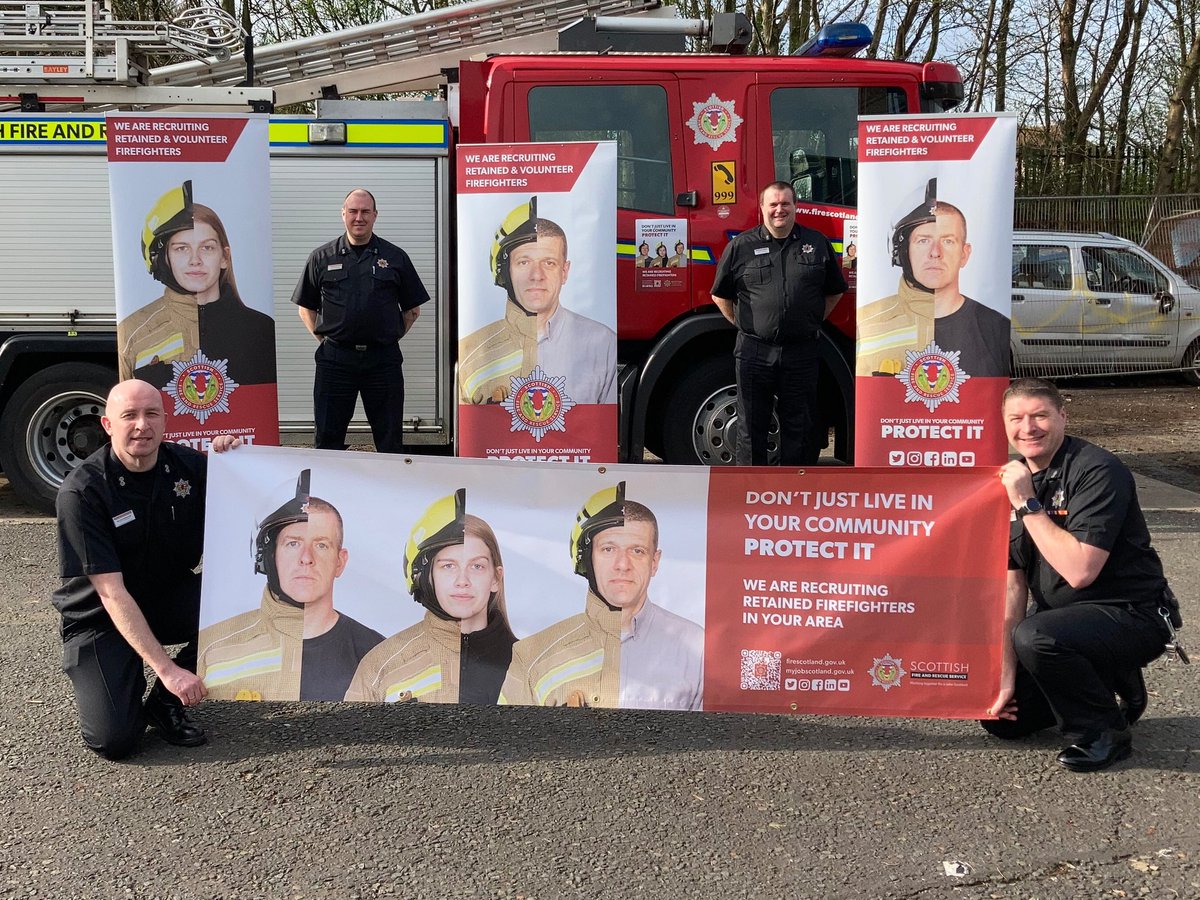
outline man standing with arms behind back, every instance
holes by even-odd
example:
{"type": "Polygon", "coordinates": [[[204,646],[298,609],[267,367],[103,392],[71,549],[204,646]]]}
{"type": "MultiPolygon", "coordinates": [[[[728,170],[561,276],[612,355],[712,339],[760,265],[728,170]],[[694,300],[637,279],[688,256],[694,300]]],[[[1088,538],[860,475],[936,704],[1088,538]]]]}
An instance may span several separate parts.
{"type": "Polygon", "coordinates": [[[813,427],[819,365],[818,340],[822,323],[832,311],[847,286],[830,242],[821,233],[796,224],[795,190],[787,182],[777,181],[767,185],[760,194],[761,226],[739,234],[726,246],[719,263],[712,290],[713,303],[738,330],[735,347],[738,423],[737,465],[766,465],[768,461],[768,434],[777,397],[780,428],[780,464],[799,465],[815,463],[821,450],[814,440],[813,427]]]}
{"type": "Polygon", "coordinates": [[[419,307],[430,299],[406,252],[373,233],[378,211],[372,193],[358,187],[345,197],[341,211],[346,233],[311,252],[292,299],[306,328],[318,339],[314,393],[315,446],[320,449],[346,449],[345,435],[360,393],[378,452],[403,453],[402,429],[404,390],[400,341],[419,317],[419,307]]]}
{"type": "Polygon", "coordinates": [[[1017,379],[1005,392],[1002,409],[1008,441],[1023,460],[1010,461],[999,472],[1014,511],[1010,547],[1005,628],[1010,637],[1005,646],[1000,693],[989,712],[1000,719],[983,721],[984,729],[1001,738],[1018,738],[1056,724],[1072,744],[1058,754],[1057,763],[1073,771],[1098,771],[1131,753],[1131,726],[1146,708],[1147,696],[1140,668],[1161,654],[1170,633],[1166,622],[1173,599],[1139,505],[1132,473],[1112,453],[1065,433],[1067,418],[1061,395],[1051,383],[1035,379],[1017,379]],[[1036,606],[1032,613],[1026,613],[1030,591],[1036,606]]]}

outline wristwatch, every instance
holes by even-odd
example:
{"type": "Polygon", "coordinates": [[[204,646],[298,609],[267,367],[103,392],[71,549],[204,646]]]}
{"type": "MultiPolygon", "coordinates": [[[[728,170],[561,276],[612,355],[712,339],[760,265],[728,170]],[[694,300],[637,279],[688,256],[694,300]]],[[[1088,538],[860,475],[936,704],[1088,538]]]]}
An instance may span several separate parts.
{"type": "Polygon", "coordinates": [[[1022,519],[1029,515],[1044,512],[1044,507],[1036,497],[1030,497],[1020,506],[1015,509],[1017,519],[1022,519]]]}

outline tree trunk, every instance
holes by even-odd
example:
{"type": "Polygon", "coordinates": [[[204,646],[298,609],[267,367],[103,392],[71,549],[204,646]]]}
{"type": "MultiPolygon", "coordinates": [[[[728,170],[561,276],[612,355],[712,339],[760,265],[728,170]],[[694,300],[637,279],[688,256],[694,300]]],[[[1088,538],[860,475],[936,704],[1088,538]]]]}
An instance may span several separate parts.
{"type": "Polygon", "coordinates": [[[1154,194],[1159,196],[1171,193],[1175,174],[1179,166],[1179,153],[1182,141],[1184,120],[1184,101],[1191,91],[1197,79],[1197,73],[1200,68],[1200,28],[1195,33],[1188,55],[1182,65],[1179,79],[1170,97],[1164,133],[1164,142],[1154,194]]]}

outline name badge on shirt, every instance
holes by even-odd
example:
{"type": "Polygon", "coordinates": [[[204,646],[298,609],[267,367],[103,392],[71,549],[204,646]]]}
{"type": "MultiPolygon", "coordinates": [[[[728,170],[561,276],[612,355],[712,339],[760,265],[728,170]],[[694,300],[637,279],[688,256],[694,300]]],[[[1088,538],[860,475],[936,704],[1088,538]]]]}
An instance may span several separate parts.
{"type": "Polygon", "coordinates": [[[754,255],[764,255],[769,253],[769,248],[765,247],[760,247],[753,250],[754,255]]]}
{"type": "Polygon", "coordinates": [[[337,271],[343,268],[343,263],[332,263],[327,265],[327,271],[337,271]]]}
{"type": "Polygon", "coordinates": [[[135,514],[131,509],[113,517],[113,522],[114,526],[119,527],[126,525],[135,520],[135,514]]]}

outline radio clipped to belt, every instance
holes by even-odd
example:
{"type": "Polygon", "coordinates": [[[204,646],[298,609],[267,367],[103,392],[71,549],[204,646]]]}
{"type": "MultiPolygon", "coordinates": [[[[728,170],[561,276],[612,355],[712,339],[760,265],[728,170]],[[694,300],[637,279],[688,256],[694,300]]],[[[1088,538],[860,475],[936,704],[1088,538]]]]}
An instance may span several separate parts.
{"type": "Polygon", "coordinates": [[[1163,619],[1169,634],[1169,639],[1165,646],[1165,650],[1169,657],[1179,659],[1186,664],[1190,664],[1189,655],[1179,639],[1177,629],[1183,627],[1183,622],[1179,603],[1169,586],[1165,586],[1162,601],[1158,608],[1158,613],[1163,619]]]}

